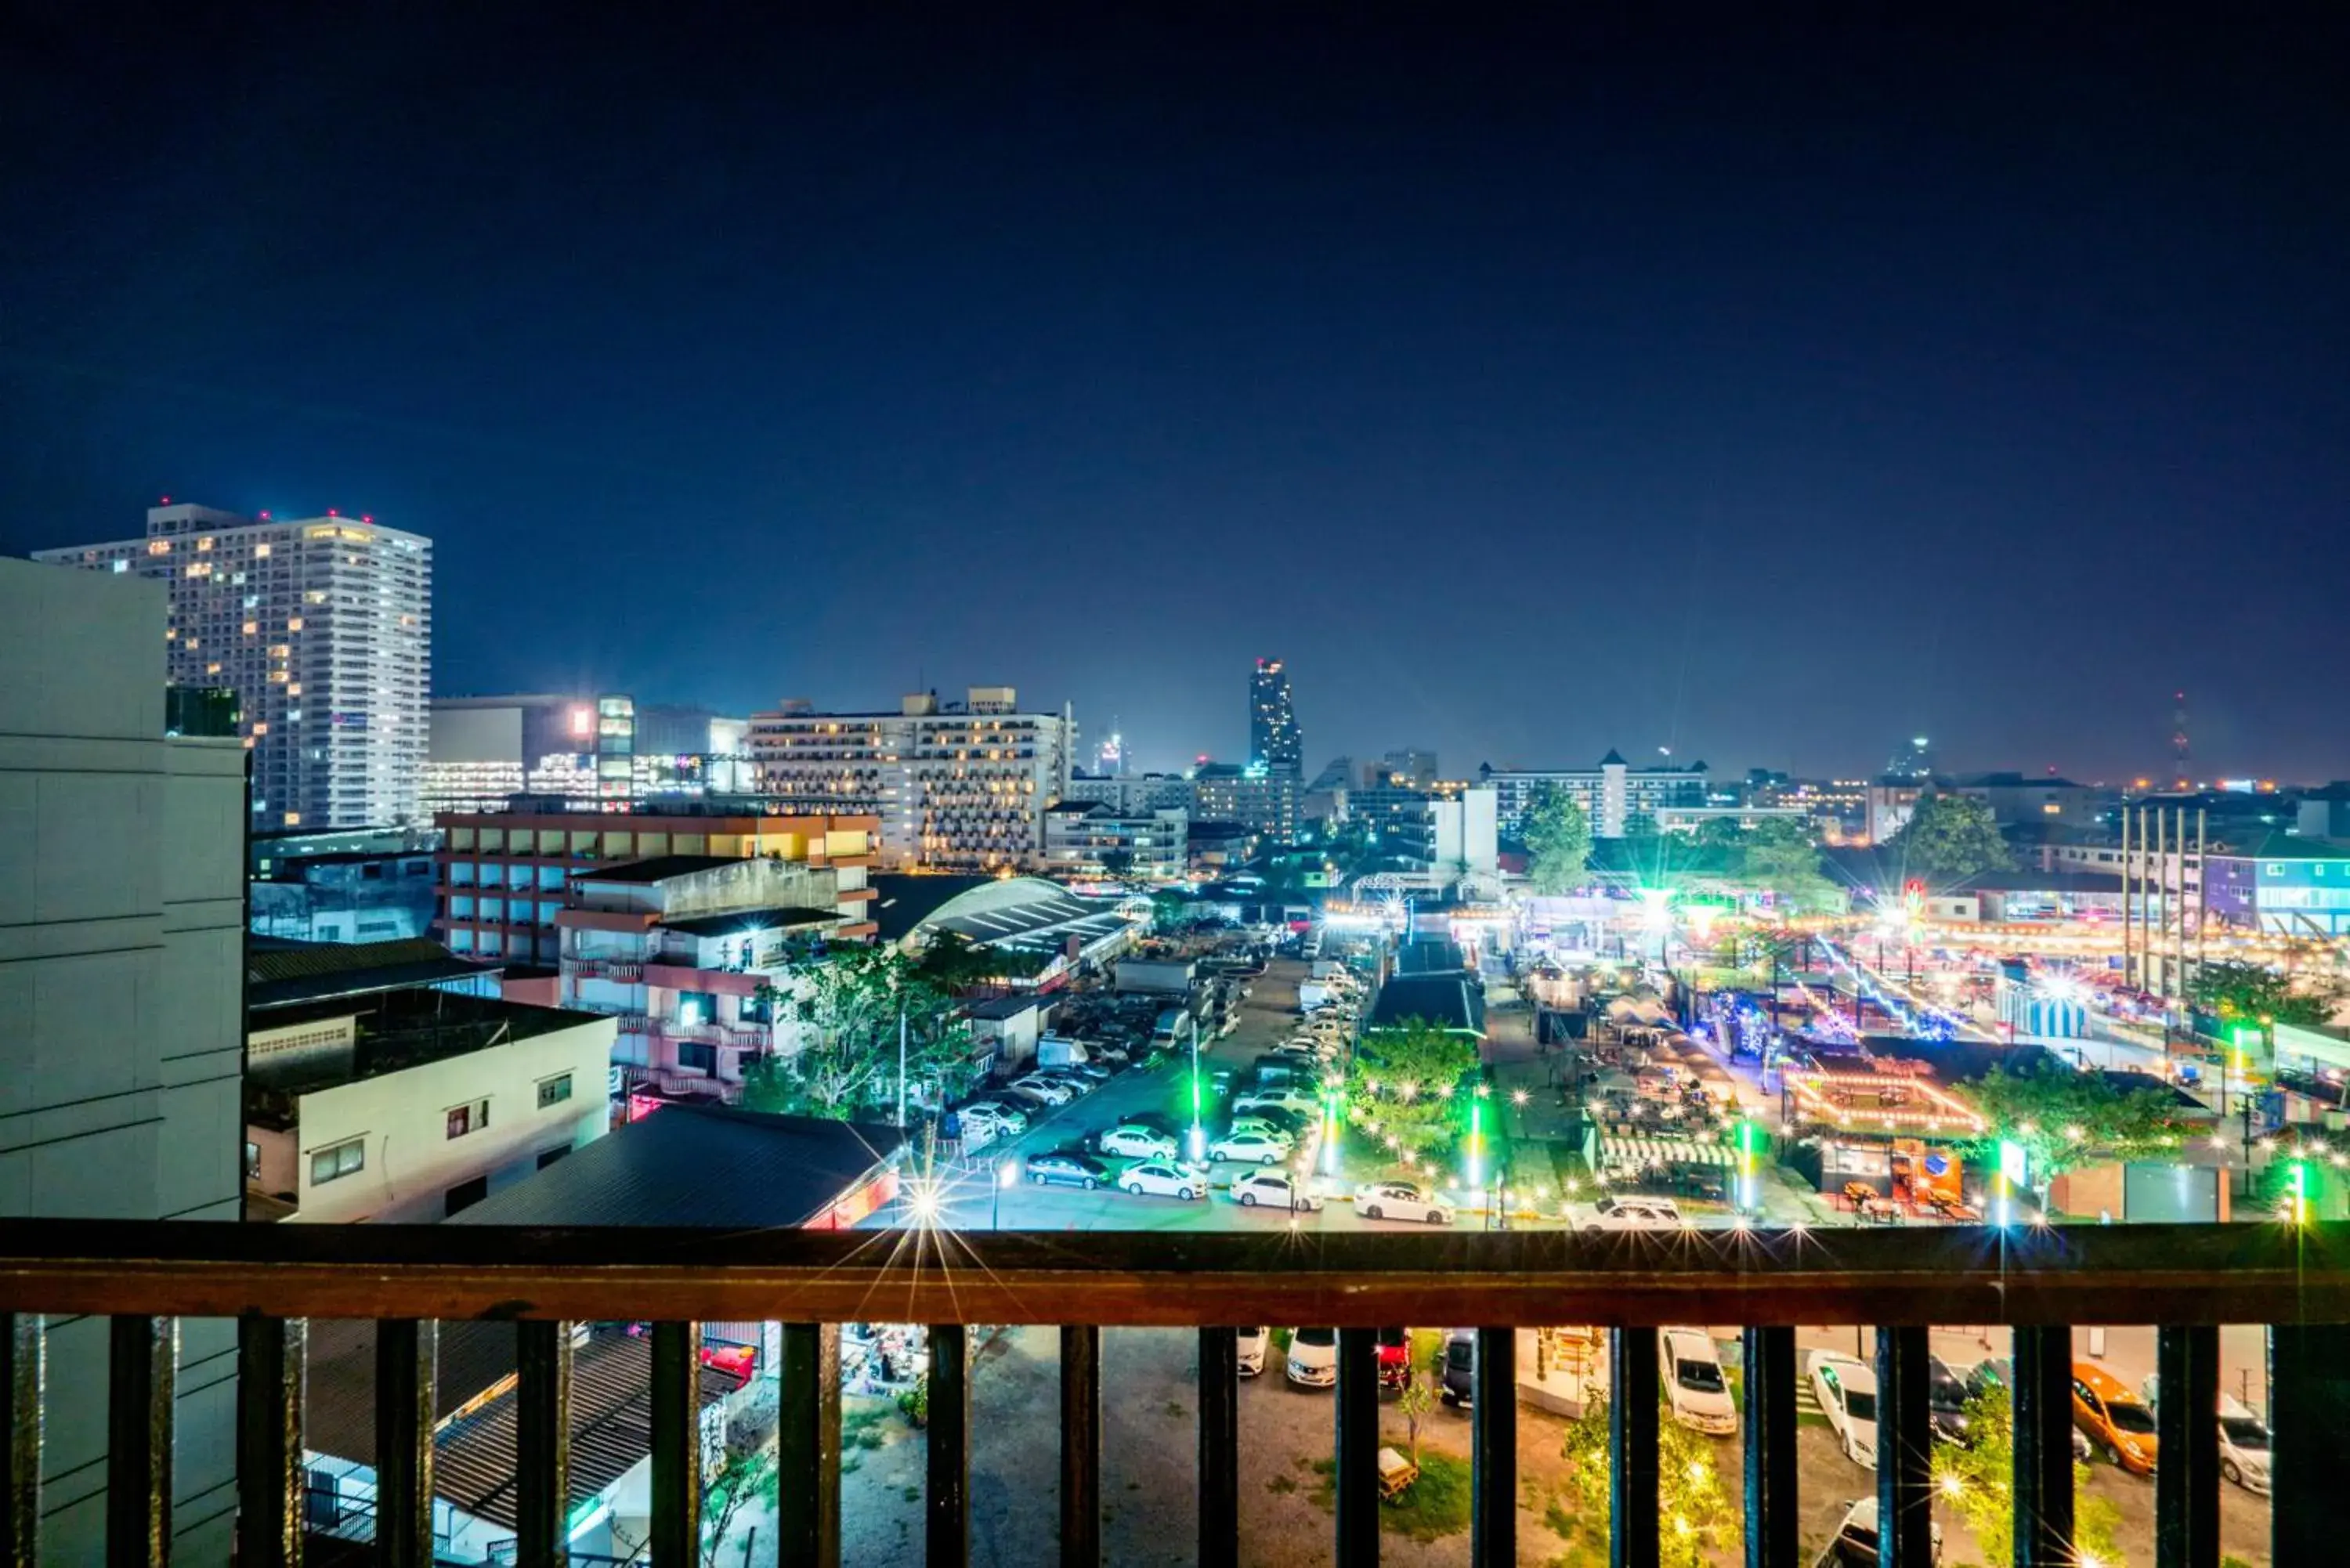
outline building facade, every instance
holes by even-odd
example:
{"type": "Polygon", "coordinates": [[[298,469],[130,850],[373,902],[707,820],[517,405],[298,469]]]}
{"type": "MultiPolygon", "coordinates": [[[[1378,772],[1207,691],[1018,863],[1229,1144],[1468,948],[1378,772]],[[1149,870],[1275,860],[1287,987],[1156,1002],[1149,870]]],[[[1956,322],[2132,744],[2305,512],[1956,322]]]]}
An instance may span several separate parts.
{"type": "Polygon", "coordinates": [[[185,504],[151,507],[143,538],[36,552],[35,560],[157,580],[167,587],[167,677],[179,686],[234,690],[241,712],[237,726],[255,753],[250,813],[261,826],[340,827],[411,823],[421,817],[432,625],[432,541],[421,535],[336,514],[281,523],[185,504]]]}
{"type": "Polygon", "coordinates": [[[1195,803],[1194,782],[1182,774],[1158,773],[1117,776],[1096,774],[1074,773],[1066,784],[1063,801],[1088,805],[1106,805],[1123,814],[1139,815],[1170,809],[1191,813],[1195,803]]]}
{"type": "Polygon", "coordinates": [[[537,808],[484,815],[447,814],[439,820],[446,843],[440,853],[438,930],[452,951],[466,957],[554,966],[563,953],[557,922],[573,874],[600,866],[671,855],[775,858],[833,870],[835,904],[847,924],[835,934],[847,939],[871,935],[863,909],[873,896],[865,880],[877,822],[869,816],[762,815],[750,807],[764,803],[636,804],[610,812],[572,812],[551,801],[537,808]]]}
{"type": "MultiPolygon", "coordinates": [[[[8,1089],[0,1098],[0,1216],[234,1221],[237,1219],[245,753],[238,739],[165,739],[165,587],[0,560],[0,1058],[8,1089]]],[[[99,1563],[105,1554],[108,1324],[99,1316],[48,1318],[40,1524],[45,1562],[99,1563]]],[[[228,1563],[234,1515],[235,1328],[232,1322],[190,1318],[181,1323],[174,1398],[180,1459],[172,1469],[172,1551],[175,1562],[228,1563]]]]}
{"type": "Polygon", "coordinates": [[[909,695],[896,713],[819,713],[802,701],[752,717],[749,743],[759,790],[779,807],[800,814],[870,815],[879,823],[879,853],[889,866],[983,870],[1038,866],[1045,856],[1044,812],[1067,794],[1076,735],[1071,714],[1019,711],[1014,688],[973,687],[962,702],[941,702],[935,693],[909,695]]]}
{"type": "Polygon", "coordinates": [[[575,810],[596,810],[605,802],[702,798],[712,794],[748,794],[754,787],[747,753],[747,721],[730,719],[699,708],[640,704],[626,695],[526,695],[434,699],[424,784],[425,804],[431,812],[500,812],[515,794],[559,798],[575,810]]]}
{"type": "Polygon", "coordinates": [[[561,936],[561,1002],[567,1007],[617,1016],[612,1055],[626,1091],[648,1084],[666,1093],[724,1096],[756,1056],[797,1049],[797,1029],[788,1004],[799,973],[821,962],[821,942],[861,922],[862,904],[837,902],[838,870],[801,860],[671,853],[651,858],[593,867],[575,873],[566,907],[556,915],[561,936]]]}
{"type": "Polygon", "coordinates": [[[411,987],[349,1002],[329,1001],[262,1013],[249,1040],[245,1106],[244,1179],[250,1216],[307,1223],[431,1222],[449,1217],[601,1137],[609,1123],[607,1091],[616,1034],[613,1019],[411,987]]]}
{"type": "Polygon", "coordinates": [[[1250,763],[1272,772],[1287,771],[1294,778],[1302,774],[1302,738],[1294,710],[1289,680],[1281,660],[1258,659],[1252,675],[1250,710],[1250,763]]]}
{"type": "Polygon", "coordinates": [[[2210,916],[2227,926],[2282,936],[2333,940],[2350,934],[2350,847],[2278,832],[2249,848],[2226,852],[2210,848],[2205,857],[2203,895],[2210,916]]]}
{"type": "Polygon", "coordinates": [[[1245,766],[1211,763],[1198,767],[1193,776],[1194,820],[1236,822],[1269,845],[1284,846],[1295,843],[1298,835],[1302,790],[1294,770],[1270,768],[1253,763],[1245,766]]]}
{"type": "Polygon", "coordinates": [[[1500,832],[1514,839],[1523,830],[1525,814],[1547,789],[1559,789],[1583,806],[1595,838],[1623,837],[1628,823],[1642,815],[1653,818],[1667,811],[1705,807],[1709,803],[1709,773],[1702,761],[1682,767],[1633,768],[1612,748],[1596,767],[1586,769],[1495,770],[1488,764],[1480,768],[1481,781],[1495,790],[1500,832]]]}
{"type": "Polygon", "coordinates": [[[1149,880],[1180,878],[1188,866],[1189,812],[1179,806],[1142,812],[1127,812],[1105,804],[1070,801],[1047,809],[1045,824],[1047,865],[1054,874],[1063,876],[1111,874],[1149,880]]]}

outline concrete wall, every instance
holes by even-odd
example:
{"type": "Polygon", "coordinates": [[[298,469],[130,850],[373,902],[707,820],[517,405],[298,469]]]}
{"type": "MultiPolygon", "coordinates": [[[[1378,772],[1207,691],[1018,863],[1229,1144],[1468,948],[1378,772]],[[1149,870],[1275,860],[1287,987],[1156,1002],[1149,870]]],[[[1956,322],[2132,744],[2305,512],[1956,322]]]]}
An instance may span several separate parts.
{"type": "Polygon", "coordinates": [[[447,1191],[485,1174],[494,1191],[534,1173],[538,1157],[555,1147],[577,1147],[603,1135],[608,1122],[607,1079],[616,1027],[613,1019],[597,1019],[510,1044],[302,1096],[296,1115],[297,1223],[428,1222],[444,1218],[447,1191]],[[365,1140],[364,1168],[320,1185],[310,1183],[310,1155],[355,1138],[365,1140]],[[491,1103],[488,1127],[454,1138],[447,1137],[447,1111],[485,1099],[491,1103]],[[544,1110],[536,1105],[538,1082],[568,1073],[572,1077],[571,1097],[544,1110]]]}
{"type": "MultiPolygon", "coordinates": [[[[244,754],[236,740],[163,740],[164,595],[161,583],[0,559],[0,1214],[236,1220],[239,1191],[244,754]]],[[[50,1319],[42,1528],[47,1561],[96,1562],[101,1553],[104,1500],[106,1324],[93,1318],[50,1319]]],[[[226,1323],[191,1319],[181,1329],[173,1520],[176,1561],[227,1562],[234,1501],[234,1331],[226,1323]]]]}

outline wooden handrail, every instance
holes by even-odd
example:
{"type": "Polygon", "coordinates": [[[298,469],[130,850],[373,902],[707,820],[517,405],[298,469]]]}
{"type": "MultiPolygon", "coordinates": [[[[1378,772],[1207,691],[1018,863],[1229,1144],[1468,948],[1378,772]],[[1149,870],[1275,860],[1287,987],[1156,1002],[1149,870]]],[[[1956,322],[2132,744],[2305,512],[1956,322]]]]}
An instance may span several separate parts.
{"type": "Polygon", "coordinates": [[[1192,1326],[1233,1323],[1555,1324],[1789,1324],[2350,1323],[2350,1225],[2124,1226],[2000,1232],[1978,1228],[1902,1231],[1445,1233],[849,1231],[202,1224],[46,1220],[0,1221],[0,1311],[231,1316],[251,1310],[281,1316],[842,1321],[1192,1326]]]}

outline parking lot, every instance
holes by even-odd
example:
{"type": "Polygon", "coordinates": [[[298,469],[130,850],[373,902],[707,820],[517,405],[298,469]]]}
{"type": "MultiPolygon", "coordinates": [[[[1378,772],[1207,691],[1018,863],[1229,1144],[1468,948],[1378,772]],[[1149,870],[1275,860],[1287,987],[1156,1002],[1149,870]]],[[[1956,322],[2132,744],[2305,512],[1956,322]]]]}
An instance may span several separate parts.
{"type": "MultiPolygon", "coordinates": [[[[1222,1188],[1254,1166],[1217,1165],[1205,1201],[1001,1183],[996,1173],[1036,1152],[1089,1145],[1091,1137],[1136,1113],[1155,1113],[1170,1127],[1189,1122],[1190,1057],[1186,1053],[1152,1068],[1129,1068],[1066,1107],[1039,1107],[1027,1133],[992,1146],[948,1188],[941,1220],[960,1229],[1174,1231],[1204,1227],[1322,1230],[1418,1228],[1366,1221],[1343,1199],[1306,1216],[1235,1205],[1222,1188]]],[[[1193,1335],[1170,1331],[1109,1330],[1105,1336],[1105,1539],[1107,1562],[1178,1563],[1191,1561],[1197,1367],[1193,1335]]],[[[1050,1329],[991,1330],[974,1372],[974,1558],[981,1563],[1022,1563],[1050,1558],[1056,1526],[1057,1338],[1050,1329]]],[[[1243,1560],[1274,1565],[1327,1561],[1331,1519],[1327,1479],[1336,1403],[1330,1392],[1289,1384],[1276,1352],[1242,1393],[1243,1560]]],[[[855,1562],[897,1561],[919,1520],[921,1435],[890,1420],[874,1428],[889,1435],[843,1483],[855,1562]]],[[[1576,1530],[1565,1488],[1565,1420],[1520,1405],[1521,1561],[1591,1563],[1596,1535],[1576,1530]]],[[[1799,1390],[1799,1471],[1807,1563],[1829,1540],[1848,1502],[1872,1490],[1875,1473],[1847,1459],[1805,1386],[1799,1390]]],[[[1201,1066],[1243,1074],[1258,1056],[1295,1032],[1299,961],[1274,960],[1242,1006],[1234,1033],[1202,1048],[1201,1066]]],[[[2132,1564],[2152,1562],[2153,1483],[2100,1461],[2088,1469],[2087,1495],[2114,1504],[2121,1555],[2132,1564]]],[[[2267,1501],[2231,1485],[2221,1488],[2222,1551],[2251,1564],[2267,1562],[2267,1501]]],[[[2150,1330],[2079,1330],[2078,1349],[2134,1388],[2154,1361],[2150,1330]]],[[[1742,1449],[1735,1434],[1708,1439],[1728,1500],[1714,1556],[1735,1560],[1742,1449]]],[[[2222,1337],[2227,1386],[2262,1405],[2260,1332],[2230,1329],[2222,1337]]],[[[2002,1330],[1952,1326],[1934,1332],[1934,1351],[1959,1372],[2007,1348],[2002,1330]]],[[[1424,1460],[1466,1461],[1468,1422],[1462,1412],[1436,1408],[1419,1422],[1424,1460]]],[[[1383,1560],[1409,1564],[1465,1562],[1466,1528],[1423,1540],[1390,1533],[1383,1560]]],[[[1867,1355],[1868,1333],[1847,1327],[1798,1331],[1799,1346],[1867,1355]]],[[[1954,1511],[1938,1501],[1948,1563],[1981,1562],[1981,1552],[1954,1511]]],[[[1382,1403],[1385,1440],[1405,1447],[1405,1424],[1390,1395],[1382,1403]]],[[[1734,1367],[1736,1327],[1719,1324],[1708,1331],[1734,1367]]],[[[1378,1173],[1343,1172],[1341,1185],[1378,1173]]]]}

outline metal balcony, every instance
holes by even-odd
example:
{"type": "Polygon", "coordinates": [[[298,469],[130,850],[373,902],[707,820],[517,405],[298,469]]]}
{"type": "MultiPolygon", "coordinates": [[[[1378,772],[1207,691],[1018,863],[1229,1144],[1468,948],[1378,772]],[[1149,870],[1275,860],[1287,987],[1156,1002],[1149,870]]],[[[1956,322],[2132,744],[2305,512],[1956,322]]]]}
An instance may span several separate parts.
{"type": "MultiPolygon", "coordinates": [[[[0,1370],[13,1417],[0,1426],[0,1528],[13,1562],[36,1561],[43,1385],[38,1314],[110,1314],[109,1560],[158,1563],[170,1539],[173,1316],[240,1320],[239,1532],[244,1563],[297,1562],[303,1537],[303,1355],[308,1318],[377,1319],[376,1548],[385,1563],[430,1563],[435,1318],[518,1322],[517,1563],[566,1563],[570,1321],[650,1321],[651,1563],[685,1568],[701,1561],[696,1434],[698,1322],[780,1320],[780,1563],[837,1563],[840,1543],[838,1323],[882,1320],[933,1324],[925,1509],[927,1562],[964,1563],[970,1543],[970,1324],[1060,1324],[1060,1561],[1099,1562],[1102,1326],[1195,1327],[1200,1335],[1198,1558],[1211,1568],[1241,1562],[1235,1322],[1338,1324],[1333,1563],[1374,1564],[1380,1550],[1377,1324],[1476,1323],[1471,1560],[1484,1565],[1516,1561],[1515,1326],[1582,1324],[1609,1326],[1612,1388],[1657,1387],[1657,1324],[1743,1323],[1744,1561],[1757,1568],[1796,1564],[1795,1325],[1862,1324],[1876,1329],[1881,1563],[1898,1568],[1931,1561],[1928,1325],[2001,1323],[2013,1330],[2015,1559],[2022,1568],[2079,1568],[2073,1538],[2071,1327],[2075,1323],[2160,1324],[2157,1562],[2166,1568],[2217,1568],[2219,1324],[2271,1324],[2274,1562],[2282,1568],[2342,1562],[2338,1466],[2350,1443],[2350,1227],[2133,1226],[2031,1231],[1326,1234],[847,1232],[258,1226],[33,1220],[0,1224],[0,1370]]],[[[1611,1400],[1612,1563],[1636,1568],[1659,1563],[1657,1400],[1611,1400]]]]}

